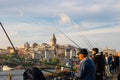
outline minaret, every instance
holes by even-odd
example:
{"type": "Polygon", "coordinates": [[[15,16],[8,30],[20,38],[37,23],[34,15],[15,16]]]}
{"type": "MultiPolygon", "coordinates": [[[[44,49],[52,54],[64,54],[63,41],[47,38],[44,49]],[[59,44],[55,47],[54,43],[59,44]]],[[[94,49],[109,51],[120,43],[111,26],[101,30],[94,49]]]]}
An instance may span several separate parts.
{"type": "Polygon", "coordinates": [[[50,41],[50,44],[54,49],[56,45],[56,38],[54,33],[50,41]]]}

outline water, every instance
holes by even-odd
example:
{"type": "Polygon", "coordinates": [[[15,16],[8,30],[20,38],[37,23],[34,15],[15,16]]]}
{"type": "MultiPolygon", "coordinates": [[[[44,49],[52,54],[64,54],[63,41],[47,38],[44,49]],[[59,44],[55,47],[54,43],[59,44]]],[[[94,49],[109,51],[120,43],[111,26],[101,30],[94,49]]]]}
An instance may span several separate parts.
{"type": "MultiPolygon", "coordinates": [[[[23,76],[24,70],[13,70],[11,71],[0,71],[0,80],[8,80],[8,74],[11,73],[12,75],[12,80],[23,80],[23,76]]],[[[48,71],[55,72],[55,70],[53,69],[48,69],[48,71]]],[[[41,71],[44,73],[46,73],[46,71],[41,71]]],[[[46,79],[49,80],[51,79],[46,79]]]]}
{"type": "Polygon", "coordinates": [[[14,70],[12,71],[0,71],[0,80],[8,80],[8,73],[11,73],[12,75],[12,80],[23,80],[23,74],[24,70],[14,70]]]}
{"type": "MultiPolygon", "coordinates": [[[[11,73],[12,75],[12,80],[23,80],[23,76],[24,70],[13,70],[11,71],[0,71],[0,80],[8,80],[8,74],[11,73]]],[[[51,69],[51,70],[48,71],[54,72],[55,71],[51,69]]],[[[42,71],[44,73],[47,71],[42,71]]]]}

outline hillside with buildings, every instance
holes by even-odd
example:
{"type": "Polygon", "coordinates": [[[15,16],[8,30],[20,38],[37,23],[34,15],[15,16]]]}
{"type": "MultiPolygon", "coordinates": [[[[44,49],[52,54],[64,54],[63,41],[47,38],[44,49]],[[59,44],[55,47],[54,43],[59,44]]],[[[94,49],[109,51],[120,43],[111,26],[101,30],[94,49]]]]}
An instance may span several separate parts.
{"type": "MultiPolygon", "coordinates": [[[[50,39],[50,43],[44,43],[40,44],[36,43],[30,44],[27,42],[20,47],[16,47],[16,49],[18,53],[19,56],[23,58],[29,60],[27,59],[32,59],[41,60],[39,61],[45,60],[49,61],[51,59],[55,57],[58,57],[60,59],[72,59],[73,57],[77,57],[77,54],[76,54],[78,50],[78,48],[74,46],[69,44],[65,45],[57,44],[57,40],[55,36],[55,35],[54,33],[50,39]]],[[[11,56],[15,59],[13,60],[17,60],[16,56],[15,58],[14,55],[15,53],[12,47],[8,47],[4,49],[0,49],[0,56],[2,57],[4,57],[9,58],[7,57],[13,55],[11,56]]],[[[117,54],[116,50],[112,49],[105,49],[104,48],[103,53],[107,53],[106,52],[110,54],[110,53],[115,54],[117,54]]],[[[1,61],[6,61],[7,59],[1,59],[1,61]]]]}

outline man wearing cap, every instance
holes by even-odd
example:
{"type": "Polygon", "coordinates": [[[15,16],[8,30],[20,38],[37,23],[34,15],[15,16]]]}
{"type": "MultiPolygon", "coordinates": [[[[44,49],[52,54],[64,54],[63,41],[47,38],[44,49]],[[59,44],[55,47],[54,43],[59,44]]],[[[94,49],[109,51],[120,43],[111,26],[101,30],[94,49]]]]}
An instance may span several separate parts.
{"type": "Polygon", "coordinates": [[[86,49],[81,49],[78,53],[79,58],[81,61],[80,60],[80,65],[77,75],[76,73],[77,79],[78,80],[95,80],[95,78],[96,68],[94,63],[89,57],[88,59],[88,55],[87,57],[88,53],[86,49]]]}

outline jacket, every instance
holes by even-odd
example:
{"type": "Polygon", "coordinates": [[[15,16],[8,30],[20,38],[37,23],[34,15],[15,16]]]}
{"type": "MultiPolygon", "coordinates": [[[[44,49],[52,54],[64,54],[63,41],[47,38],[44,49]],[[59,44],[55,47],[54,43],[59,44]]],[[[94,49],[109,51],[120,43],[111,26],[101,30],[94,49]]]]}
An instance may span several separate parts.
{"type": "Polygon", "coordinates": [[[79,79],[77,80],[95,80],[95,77],[96,69],[95,65],[93,61],[87,57],[88,58],[86,58],[80,62],[80,67],[78,71],[77,76],[79,79]]]}
{"type": "Polygon", "coordinates": [[[105,60],[102,54],[100,53],[95,54],[93,56],[93,60],[96,66],[96,71],[97,73],[105,71],[104,70],[105,64],[105,60]]]}

